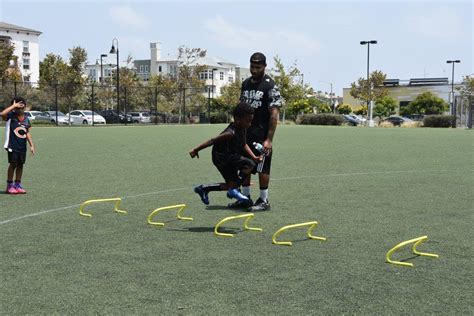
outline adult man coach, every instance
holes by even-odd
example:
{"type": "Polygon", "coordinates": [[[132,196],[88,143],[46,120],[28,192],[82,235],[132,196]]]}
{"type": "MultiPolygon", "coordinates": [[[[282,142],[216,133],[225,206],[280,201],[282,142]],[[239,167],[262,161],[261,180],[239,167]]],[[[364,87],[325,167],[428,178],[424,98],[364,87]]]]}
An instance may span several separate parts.
{"type": "Polygon", "coordinates": [[[262,143],[265,156],[265,160],[262,167],[258,168],[259,174],[259,178],[260,196],[254,204],[250,197],[250,176],[244,179],[242,186],[242,193],[249,197],[249,201],[238,201],[228,206],[231,208],[248,208],[250,212],[270,210],[270,205],[268,198],[268,189],[270,178],[270,171],[272,155],[272,144],[279,117],[279,109],[282,105],[283,101],[277,86],[272,78],[265,74],[266,62],[266,58],[264,54],[257,52],[250,57],[250,67],[251,77],[243,81],[241,89],[241,93],[240,100],[249,104],[254,108],[254,117],[251,125],[247,132],[247,143],[257,156],[259,154],[252,143],[262,143]]]}

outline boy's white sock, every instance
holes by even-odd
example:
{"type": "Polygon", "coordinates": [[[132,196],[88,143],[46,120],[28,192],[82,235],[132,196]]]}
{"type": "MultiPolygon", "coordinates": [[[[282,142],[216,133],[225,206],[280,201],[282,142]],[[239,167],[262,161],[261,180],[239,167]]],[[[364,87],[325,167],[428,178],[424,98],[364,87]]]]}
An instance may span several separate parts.
{"type": "Polygon", "coordinates": [[[242,194],[243,194],[248,197],[249,195],[250,197],[250,186],[242,186],[242,194]]]}
{"type": "Polygon", "coordinates": [[[263,190],[261,188],[260,193],[260,199],[266,202],[267,202],[268,196],[268,188],[263,190]]]}

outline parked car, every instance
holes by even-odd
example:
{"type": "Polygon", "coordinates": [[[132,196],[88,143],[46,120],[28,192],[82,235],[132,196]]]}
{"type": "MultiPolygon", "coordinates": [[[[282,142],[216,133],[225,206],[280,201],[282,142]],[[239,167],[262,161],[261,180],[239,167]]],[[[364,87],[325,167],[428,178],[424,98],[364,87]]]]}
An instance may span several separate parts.
{"type": "Polygon", "coordinates": [[[391,123],[395,126],[400,126],[404,123],[408,122],[412,122],[412,120],[408,118],[400,116],[391,116],[383,120],[391,123]]]}
{"type": "Polygon", "coordinates": [[[29,118],[29,120],[33,122],[34,121],[48,121],[49,123],[49,120],[46,120],[44,115],[43,112],[39,111],[25,111],[25,116],[29,118]]]}
{"type": "MultiPolygon", "coordinates": [[[[55,123],[56,123],[56,111],[46,111],[42,113],[47,117],[50,122],[55,123]]],[[[58,124],[60,125],[64,124],[68,124],[68,121],[64,113],[63,113],[59,111],[57,112],[57,116],[58,124]]]]}
{"type": "Polygon", "coordinates": [[[347,114],[356,120],[360,121],[359,122],[359,124],[365,124],[367,121],[367,119],[360,115],[351,114],[347,114]]]}
{"type": "Polygon", "coordinates": [[[92,119],[94,122],[94,124],[106,124],[106,121],[104,117],[97,113],[89,110],[75,110],[68,113],[65,115],[67,120],[68,120],[69,124],[74,125],[82,124],[83,125],[92,125],[92,119]]]}
{"type": "Polygon", "coordinates": [[[127,113],[126,117],[123,112],[119,112],[119,114],[118,115],[116,110],[101,110],[103,111],[99,111],[99,114],[104,117],[107,123],[125,123],[125,116],[126,118],[126,122],[128,123],[132,123],[132,117],[131,115],[127,113]]]}
{"type": "Polygon", "coordinates": [[[346,122],[351,125],[353,126],[357,126],[360,122],[359,120],[350,115],[345,114],[343,115],[342,115],[345,121],[346,122]]]}
{"type": "Polygon", "coordinates": [[[129,112],[132,118],[132,122],[135,123],[149,123],[151,122],[149,113],[147,112],[129,112]]]}

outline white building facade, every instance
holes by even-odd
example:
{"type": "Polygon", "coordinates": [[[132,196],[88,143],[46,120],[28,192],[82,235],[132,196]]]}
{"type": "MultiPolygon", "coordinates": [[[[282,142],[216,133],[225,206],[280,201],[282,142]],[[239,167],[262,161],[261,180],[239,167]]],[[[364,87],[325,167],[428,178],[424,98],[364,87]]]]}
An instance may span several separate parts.
{"type": "Polygon", "coordinates": [[[39,80],[39,64],[40,60],[39,53],[39,37],[42,33],[42,32],[16,25],[0,22],[0,41],[1,41],[13,44],[15,48],[14,55],[18,58],[17,65],[22,75],[23,81],[28,82],[37,83],[39,80]]]}
{"type": "MultiPolygon", "coordinates": [[[[231,83],[240,78],[237,77],[240,68],[234,63],[227,61],[222,58],[206,56],[198,59],[191,66],[196,65],[205,66],[207,69],[200,74],[200,78],[205,80],[206,88],[202,93],[210,93],[213,97],[217,97],[221,95],[221,88],[231,83]]],[[[158,75],[175,77],[178,73],[179,62],[177,58],[171,58],[163,59],[161,56],[161,43],[157,42],[153,43],[150,43],[150,60],[136,60],[134,67],[141,80],[147,81],[151,76],[158,75]]]]}

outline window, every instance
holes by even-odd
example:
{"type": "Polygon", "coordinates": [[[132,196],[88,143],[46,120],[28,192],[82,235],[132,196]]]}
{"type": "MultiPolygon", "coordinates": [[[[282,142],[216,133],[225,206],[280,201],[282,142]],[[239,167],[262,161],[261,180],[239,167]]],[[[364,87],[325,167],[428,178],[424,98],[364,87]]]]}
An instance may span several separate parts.
{"type": "Polygon", "coordinates": [[[220,80],[224,80],[224,72],[220,72],[220,80]]]}
{"type": "Polygon", "coordinates": [[[30,60],[28,59],[23,59],[23,69],[26,69],[24,70],[30,69],[30,60]]]}
{"type": "Polygon", "coordinates": [[[143,73],[143,65],[140,65],[140,73],[143,73]]]}
{"type": "Polygon", "coordinates": [[[204,71],[206,72],[201,72],[200,75],[200,79],[205,80],[210,78],[208,71],[204,71]]]}
{"type": "Polygon", "coordinates": [[[234,82],[234,77],[233,76],[229,76],[228,79],[229,82],[232,83],[234,82]]]}
{"type": "Polygon", "coordinates": [[[28,53],[29,51],[29,42],[27,41],[23,41],[23,52],[24,52],[28,53]]]}
{"type": "Polygon", "coordinates": [[[405,107],[409,105],[408,104],[411,102],[409,101],[400,101],[399,105],[400,107],[400,109],[405,107]]]}
{"type": "Polygon", "coordinates": [[[158,72],[160,72],[161,74],[162,70],[162,66],[160,66],[162,65],[158,66],[158,72]]]}
{"type": "Polygon", "coordinates": [[[145,72],[148,73],[148,65],[145,65],[145,72]]]}

